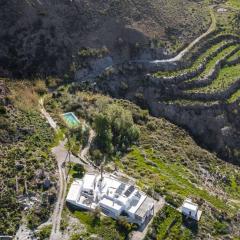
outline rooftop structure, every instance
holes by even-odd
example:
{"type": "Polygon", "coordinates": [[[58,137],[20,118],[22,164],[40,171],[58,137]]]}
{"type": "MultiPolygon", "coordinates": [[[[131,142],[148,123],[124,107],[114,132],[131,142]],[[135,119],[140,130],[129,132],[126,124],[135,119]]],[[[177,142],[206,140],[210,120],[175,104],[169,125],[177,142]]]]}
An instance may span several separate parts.
{"type": "Polygon", "coordinates": [[[193,203],[191,199],[186,199],[183,203],[179,210],[185,215],[192,218],[192,219],[196,219],[195,220],[199,221],[202,213],[202,211],[200,211],[197,204],[193,203]]]}
{"type": "Polygon", "coordinates": [[[103,177],[99,174],[86,174],[82,180],[76,179],[72,184],[68,193],[66,201],[71,204],[82,209],[89,210],[93,210],[99,206],[103,213],[111,217],[116,219],[122,216],[126,217],[129,222],[134,223],[141,225],[148,219],[153,216],[154,208],[154,200],[134,186],[129,184],[124,183],[119,180],[114,176],[107,174],[103,174],[103,177]]]}

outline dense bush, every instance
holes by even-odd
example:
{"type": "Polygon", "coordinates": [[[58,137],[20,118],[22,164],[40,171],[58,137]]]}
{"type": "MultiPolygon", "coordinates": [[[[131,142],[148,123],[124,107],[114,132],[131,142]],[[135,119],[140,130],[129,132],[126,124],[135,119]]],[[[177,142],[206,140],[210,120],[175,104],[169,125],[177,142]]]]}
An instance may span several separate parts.
{"type": "Polygon", "coordinates": [[[28,225],[28,226],[30,229],[34,229],[40,225],[42,223],[48,220],[48,219],[50,212],[50,208],[48,206],[42,205],[38,207],[37,207],[30,212],[29,213],[27,217],[28,225]]]}
{"type": "MultiPolygon", "coordinates": [[[[113,220],[112,218],[100,216],[100,215],[98,210],[92,213],[87,212],[77,211],[73,212],[74,216],[78,218],[82,224],[85,224],[86,230],[86,232],[82,232],[81,234],[76,234],[72,235],[72,239],[91,239],[93,238],[88,238],[88,235],[96,235],[97,239],[112,240],[126,240],[129,232],[127,231],[123,231],[123,229],[120,229],[119,225],[118,225],[117,221],[113,220]]],[[[130,231],[132,230],[131,228],[130,231]]]]}
{"type": "Polygon", "coordinates": [[[137,225],[127,222],[129,221],[124,217],[120,217],[117,222],[117,225],[120,232],[125,232],[127,234],[136,229],[137,229],[137,225]]]}
{"type": "Polygon", "coordinates": [[[73,177],[76,178],[82,178],[85,172],[83,165],[77,163],[73,165],[73,172],[74,170],[73,177]]]}
{"type": "Polygon", "coordinates": [[[215,222],[214,224],[215,234],[224,235],[224,234],[228,234],[229,232],[229,228],[227,224],[225,223],[219,222],[215,222]]]}
{"type": "Polygon", "coordinates": [[[182,202],[182,199],[178,197],[175,195],[174,196],[169,194],[167,196],[166,194],[165,200],[166,202],[174,206],[175,207],[179,207],[181,202],[182,202]]]}
{"type": "Polygon", "coordinates": [[[3,114],[1,115],[6,114],[6,110],[5,107],[0,104],[0,114],[3,114]]]}

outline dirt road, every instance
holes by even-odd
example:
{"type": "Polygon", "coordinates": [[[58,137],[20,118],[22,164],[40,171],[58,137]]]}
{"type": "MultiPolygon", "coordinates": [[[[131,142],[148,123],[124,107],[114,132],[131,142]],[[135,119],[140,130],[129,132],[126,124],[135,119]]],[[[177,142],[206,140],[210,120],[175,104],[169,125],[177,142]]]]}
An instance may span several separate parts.
{"type": "Polygon", "coordinates": [[[182,59],[185,55],[186,54],[199,42],[205,37],[215,30],[216,28],[216,20],[214,14],[211,9],[210,13],[211,15],[211,24],[208,30],[197,38],[192,42],[183,50],[176,56],[172,58],[168,59],[158,60],[154,60],[149,63],[156,63],[173,62],[178,61],[182,59]]]}
{"type": "MultiPolygon", "coordinates": [[[[55,157],[58,167],[59,178],[58,187],[58,195],[56,203],[51,219],[48,223],[52,224],[52,229],[50,237],[50,240],[57,240],[61,239],[62,235],[60,228],[62,211],[64,206],[67,186],[67,178],[65,166],[64,162],[65,162],[68,155],[68,151],[65,146],[67,139],[62,140],[57,146],[52,148],[52,153],[55,157]]],[[[87,167],[87,171],[93,170],[91,166],[87,164],[87,156],[92,142],[95,136],[94,132],[91,128],[90,132],[88,142],[85,148],[79,153],[79,158],[74,156],[70,153],[70,158],[71,162],[84,164],[85,167],[87,167]]],[[[58,130],[57,124],[46,110],[44,107],[44,100],[41,98],[39,102],[40,106],[40,110],[42,114],[46,119],[51,127],[56,131],[58,130]]]]}
{"type": "MultiPolygon", "coordinates": [[[[68,152],[65,147],[66,140],[64,140],[59,143],[56,147],[52,148],[52,152],[57,162],[58,168],[59,177],[58,188],[58,195],[54,210],[51,218],[50,222],[52,225],[52,229],[50,237],[50,240],[57,240],[61,239],[60,225],[61,221],[61,216],[64,204],[66,192],[67,183],[66,180],[66,171],[64,165],[63,167],[63,162],[64,162],[68,153],[68,152]]],[[[56,123],[49,114],[44,107],[44,101],[42,97],[39,101],[40,106],[40,110],[42,114],[46,119],[51,127],[56,131],[57,131],[58,127],[56,123]]]]}
{"type": "Polygon", "coordinates": [[[87,157],[90,147],[95,136],[95,132],[91,129],[90,129],[88,142],[84,149],[83,148],[79,154],[79,158],[84,161],[86,162],[88,161],[87,157]]]}

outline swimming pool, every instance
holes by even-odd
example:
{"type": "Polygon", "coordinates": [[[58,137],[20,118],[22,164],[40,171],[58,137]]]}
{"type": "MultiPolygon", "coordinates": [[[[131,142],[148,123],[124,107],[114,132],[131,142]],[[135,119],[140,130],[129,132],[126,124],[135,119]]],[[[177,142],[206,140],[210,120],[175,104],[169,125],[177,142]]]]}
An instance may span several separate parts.
{"type": "Polygon", "coordinates": [[[78,127],[80,124],[80,122],[76,116],[73,112],[70,112],[62,114],[64,120],[69,127],[72,128],[78,127]]]}

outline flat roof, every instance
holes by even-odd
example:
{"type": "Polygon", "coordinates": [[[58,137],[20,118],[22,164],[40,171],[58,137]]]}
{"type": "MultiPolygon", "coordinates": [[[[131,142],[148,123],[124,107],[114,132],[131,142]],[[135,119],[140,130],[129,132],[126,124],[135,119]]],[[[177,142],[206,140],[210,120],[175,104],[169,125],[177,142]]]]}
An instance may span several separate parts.
{"type": "Polygon", "coordinates": [[[146,213],[149,209],[154,203],[153,199],[152,199],[148,197],[146,197],[140,206],[137,210],[135,214],[140,217],[142,218],[144,217],[146,213]]]}
{"type": "Polygon", "coordinates": [[[146,198],[146,195],[138,191],[136,191],[135,194],[138,192],[140,194],[140,198],[139,199],[135,201],[135,200],[131,202],[131,204],[128,210],[130,212],[134,214],[135,212],[136,214],[136,212],[142,204],[146,198]]]}
{"type": "Polygon", "coordinates": [[[68,193],[66,200],[69,201],[77,201],[78,195],[79,197],[79,192],[81,191],[82,181],[80,180],[75,180],[71,185],[71,186],[68,193]]]}
{"type": "Polygon", "coordinates": [[[119,195],[116,199],[124,205],[126,205],[129,200],[126,196],[122,195],[119,195]]]}
{"type": "Polygon", "coordinates": [[[122,207],[122,206],[115,202],[109,199],[105,198],[103,198],[99,203],[107,207],[108,208],[113,209],[119,211],[122,207]]]}
{"type": "Polygon", "coordinates": [[[197,211],[198,209],[198,205],[189,201],[184,201],[183,205],[182,206],[182,207],[193,211],[197,211]]]}
{"type": "MultiPolygon", "coordinates": [[[[104,193],[108,195],[110,194],[111,195],[115,194],[117,190],[121,184],[122,183],[118,180],[112,177],[107,175],[103,175],[103,180],[101,185],[101,189],[98,188],[98,192],[99,190],[103,195],[104,193]],[[109,191],[110,190],[112,191],[109,191]]],[[[98,185],[100,178],[100,176],[98,176],[97,179],[97,185],[98,185]]]]}
{"type": "Polygon", "coordinates": [[[83,188],[86,189],[92,189],[94,188],[94,184],[96,177],[96,175],[94,174],[85,174],[84,178],[83,179],[83,188]]]}

